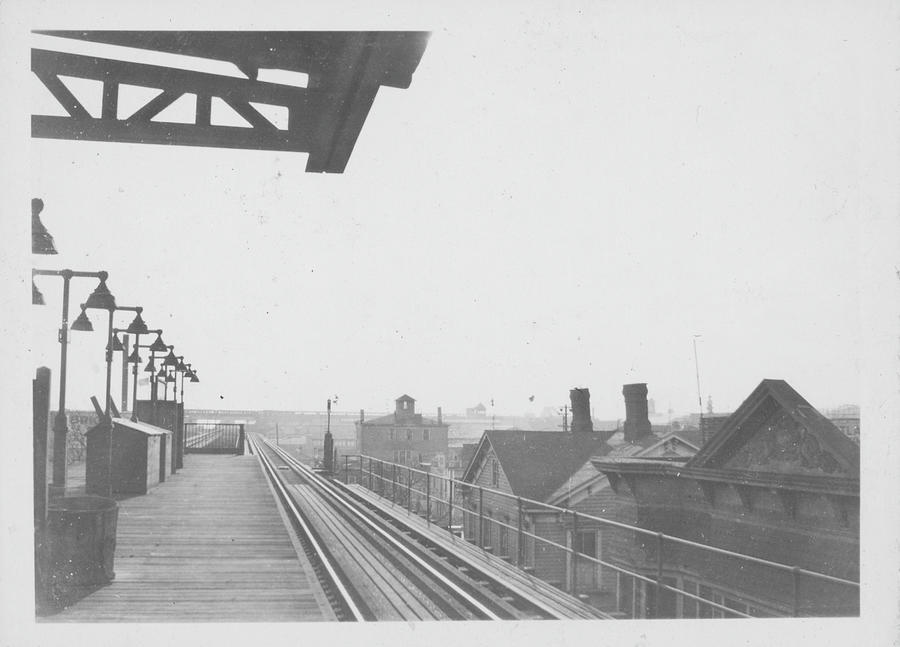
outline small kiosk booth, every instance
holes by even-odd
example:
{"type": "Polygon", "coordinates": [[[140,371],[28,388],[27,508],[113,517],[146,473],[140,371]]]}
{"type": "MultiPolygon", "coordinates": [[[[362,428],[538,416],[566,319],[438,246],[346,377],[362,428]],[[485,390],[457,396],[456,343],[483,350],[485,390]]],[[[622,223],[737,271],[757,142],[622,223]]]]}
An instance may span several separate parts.
{"type": "Polygon", "coordinates": [[[112,432],[104,421],[87,432],[86,493],[104,496],[136,495],[145,494],[154,486],[164,481],[171,471],[172,432],[162,428],[124,418],[112,418],[112,432]]]}

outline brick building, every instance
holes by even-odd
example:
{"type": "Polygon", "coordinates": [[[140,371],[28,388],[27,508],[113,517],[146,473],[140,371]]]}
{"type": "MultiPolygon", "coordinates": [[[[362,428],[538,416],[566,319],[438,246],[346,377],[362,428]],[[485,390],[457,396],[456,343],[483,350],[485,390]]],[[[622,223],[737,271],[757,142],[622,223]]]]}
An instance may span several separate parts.
{"type": "MultiPolygon", "coordinates": [[[[763,380],[709,442],[687,463],[620,457],[597,457],[592,464],[607,476],[613,490],[635,502],[633,524],[653,531],[854,582],[859,581],[859,448],[783,380],[763,380]]],[[[664,550],[662,570],[658,571],[656,541],[632,531],[631,550],[618,556],[618,562],[655,580],[661,572],[665,584],[752,616],[789,615],[857,615],[859,611],[859,587],[705,550],[698,547],[670,542],[664,550]]],[[[729,613],[667,591],[658,595],[653,584],[620,577],[619,603],[635,617],[720,617],[729,613]]]]}
{"type": "Polygon", "coordinates": [[[415,400],[407,395],[403,395],[395,400],[395,413],[365,421],[364,411],[360,411],[360,418],[356,423],[356,447],[360,454],[393,463],[415,467],[423,463],[431,464],[437,469],[445,468],[448,449],[448,425],[443,423],[440,407],[437,419],[426,418],[415,411],[415,400]]]}

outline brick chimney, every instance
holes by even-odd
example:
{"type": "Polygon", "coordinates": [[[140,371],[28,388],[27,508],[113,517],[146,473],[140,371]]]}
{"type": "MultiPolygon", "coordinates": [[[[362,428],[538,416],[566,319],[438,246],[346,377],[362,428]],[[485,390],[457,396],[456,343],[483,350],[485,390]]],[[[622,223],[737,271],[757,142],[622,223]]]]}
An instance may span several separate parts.
{"type": "Polygon", "coordinates": [[[437,421],[438,425],[442,425],[442,408],[438,406],[437,411],[437,421]]]}
{"type": "Polygon", "coordinates": [[[570,397],[572,416],[572,423],[571,428],[572,432],[593,432],[593,426],[590,411],[590,394],[588,388],[575,388],[570,390],[570,397]]]}
{"type": "Polygon", "coordinates": [[[362,423],[365,421],[364,414],[364,410],[362,409],[361,408],[359,414],[360,412],[359,422],[362,423]]]}
{"type": "Polygon", "coordinates": [[[624,437],[626,442],[635,443],[645,436],[651,434],[651,426],[648,415],[648,408],[647,395],[648,391],[646,383],[624,384],[622,392],[624,394],[626,409],[626,419],[624,425],[624,437]]]}

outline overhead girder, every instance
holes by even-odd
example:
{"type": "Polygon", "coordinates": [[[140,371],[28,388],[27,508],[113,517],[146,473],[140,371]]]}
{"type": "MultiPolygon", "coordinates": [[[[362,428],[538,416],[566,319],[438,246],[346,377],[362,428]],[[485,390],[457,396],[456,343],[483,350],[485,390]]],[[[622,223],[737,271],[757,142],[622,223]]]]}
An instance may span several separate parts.
{"type": "Polygon", "coordinates": [[[233,63],[248,79],[134,62],[38,49],[32,49],[32,70],[66,111],[68,116],[32,115],[32,137],[45,138],[202,146],[302,152],[308,153],[307,172],[343,172],[380,85],[407,89],[427,43],[429,32],[182,32],[38,31],[46,35],[194,56],[233,63]],[[102,115],[93,118],[61,80],[59,75],[103,82],[102,115]],[[160,93],[127,117],[118,118],[118,87],[124,84],[159,89],[160,93]],[[186,124],[153,120],[162,110],[187,93],[197,96],[194,122],[186,124]],[[222,126],[209,123],[212,97],[220,98],[248,122],[249,127],[222,126]],[[308,74],[307,88],[260,81],[256,75],[264,67],[308,74]],[[280,106],[288,110],[287,129],[279,129],[252,106],[250,102],[280,106]]]}

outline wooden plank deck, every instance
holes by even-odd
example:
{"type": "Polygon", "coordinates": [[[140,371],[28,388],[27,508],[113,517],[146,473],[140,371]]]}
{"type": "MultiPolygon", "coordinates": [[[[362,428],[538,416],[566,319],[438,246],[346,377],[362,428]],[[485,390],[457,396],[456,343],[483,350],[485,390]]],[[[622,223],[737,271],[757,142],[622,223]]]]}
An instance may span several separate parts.
{"type": "Polygon", "coordinates": [[[299,554],[256,456],[187,455],[184,468],[145,495],[121,500],[119,511],[114,582],[56,614],[38,619],[44,622],[221,622],[334,620],[334,615],[305,555],[299,554]]]}

